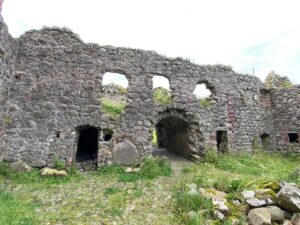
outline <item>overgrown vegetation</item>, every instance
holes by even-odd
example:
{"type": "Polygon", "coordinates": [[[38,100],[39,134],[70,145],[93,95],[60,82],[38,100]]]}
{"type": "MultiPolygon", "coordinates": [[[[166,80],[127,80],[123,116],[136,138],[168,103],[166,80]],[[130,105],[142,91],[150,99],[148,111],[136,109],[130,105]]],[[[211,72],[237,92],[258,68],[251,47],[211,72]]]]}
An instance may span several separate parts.
{"type": "Polygon", "coordinates": [[[0,189],[0,224],[3,225],[20,225],[18,224],[27,225],[32,225],[39,224],[38,222],[37,215],[35,211],[37,205],[34,204],[23,199],[21,200],[15,197],[14,198],[12,194],[8,193],[4,192],[6,191],[0,189]]]}
{"type": "Polygon", "coordinates": [[[154,102],[155,102],[162,105],[167,105],[171,103],[172,103],[172,98],[168,90],[162,87],[157,87],[159,88],[155,88],[153,92],[153,98],[154,102]]]}
{"type": "MultiPolygon", "coordinates": [[[[192,164],[175,177],[171,170],[169,162],[164,158],[147,158],[134,168],[140,170],[131,173],[125,172],[125,167],[113,165],[102,167],[97,171],[76,175],[69,174],[67,178],[43,178],[36,169],[29,173],[16,173],[5,163],[0,163],[0,224],[90,224],[95,221],[105,224],[111,224],[114,220],[118,224],[138,224],[142,221],[146,224],[178,224],[197,225],[212,224],[216,225],[227,224],[233,224],[231,220],[237,220],[242,224],[245,220],[245,207],[234,205],[234,201],[241,199],[241,192],[246,189],[253,189],[269,187],[276,188],[280,180],[290,181],[300,185],[300,156],[292,155],[272,154],[260,151],[254,154],[243,153],[239,154],[219,154],[211,148],[201,162],[192,164]],[[212,201],[199,192],[200,187],[212,194],[217,190],[226,192],[228,205],[230,211],[227,220],[220,222],[215,217],[212,201]],[[198,193],[190,194],[190,184],[194,184],[198,193]]],[[[77,170],[75,165],[66,169],[69,171],[77,170]]]]}
{"type": "Polygon", "coordinates": [[[157,133],[155,129],[152,134],[152,144],[153,146],[157,146],[157,133]]]}
{"type": "Polygon", "coordinates": [[[113,89],[117,90],[119,94],[124,94],[122,95],[127,94],[127,88],[124,87],[120,85],[114,83],[110,83],[108,84],[107,85],[107,86],[111,86],[113,89]]]}
{"type": "Polygon", "coordinates": [[[206,108],[207,107],[209,107],[213,105],[213,103],[211,99],[212,98],[207,97],[205,98],[199,98],[198,100],[200,105],[206,108]]]}
{"type": "Polygon", "coordinates": [[[57,157],[55,157],[53,161],[53,164],[54,168],[58,169],[59,170],[64,170],[66,166],[65,167],[65,162],[57,157]]]}
{"type": "Polygon", "coordinates": [[[135,172],[126,172],[124,167],[116,165],[111,165],[100,167],[98,171],[97,172],[98,175],[111,177],[117,177],[119,181],[124,182],[132,182],[137,180],[154,179],[160,176],[170,176],[171,174],[171,168],[169,162],[164,158],[145,158],[139,166],[137,171],[135,172]]]}
{"type": "Polygon", "coordinates": [[[184,169],[183,173],[185,174],[179,182],[174,194],[177,203],[174,208],[179,214],[179,220],[186,224],[206,224],[202,221],[212,220],[212,224],[231,224],[231,219],[239,220],[244,223],[245,211],[244,207],[237,207],[232,201],[241,199],[241,192],[245,189],[254,189],[269,187],[276,188],[281,180],[292,182],[300,185],[298,166],[300,162],[300,156],[290,156],[279,154],[268,154],[264,152],[253,154],[242,153],[240,154],[222,154],[222,157],[215,151],[210,150],[206,155],[203,161],[188,168],[184,169]],[[230,207],[230,214],[227,221],[219,222],[212,214],[211,207],[207,206],[206,201],[202,200],[201,193],[195,196],[188,194],[187,184],[195,183],[198,188],[204,188],[209,191],[219,190],[227,193],[228,206],[230,207]],[[201,209],[202,205],[206,205],[206,210],[201,209]],[[191,217],[190,211],[196,212],[191,217]]]}
{"type": "MultiPolygon", "coordinates": [[[[29,184],[50,185],[54,185],[66,183],[70,182],[72,180],[76,179],[80,179],[80,175],[77,174],[77,171],[73,173],[70,173],[69,176],[65,177],[42,177],[39,170],[35,168],[30,172],[17,172],[13,171],[9,165],[9,164],[2,162],[0,162],[0,181],[3,180],[9,180],[19,184],[29,184]]],[[[75,169],[73,168],[68,166],[67,170],[70,171],[75,169]]]]}
{"type": "Polygon", "coordinates": [[[109,114],[112,118],[117,118],[125,108],[126,104],[126,102],[122,101],[117,101],[106,98],[102,98],[101,101],[101,105],[104,112],[105,113],[109,114]]]}
{"type": "Polygon", "coordinates": [[[268,88],[279,88],[277,89],[288,88],[293,87],[295,85],[287,78],[289,77],[284,76],[284,77],[277,74],[273,71],[271,71],[266,78],[264,83],[265,83],[268,88]]]}

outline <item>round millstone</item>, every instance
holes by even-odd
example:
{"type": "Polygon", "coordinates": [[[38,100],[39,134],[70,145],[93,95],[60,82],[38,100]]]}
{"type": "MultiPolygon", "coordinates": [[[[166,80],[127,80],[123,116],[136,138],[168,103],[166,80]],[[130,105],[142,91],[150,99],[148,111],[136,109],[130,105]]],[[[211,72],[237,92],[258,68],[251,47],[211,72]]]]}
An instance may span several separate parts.
{"type": "Polygon", "coordinates": [[[114,161],[116,164],[125,165],[130,165],[136,162],[136,161],[138,157],[138,152],[135,145],[129,141],[126,140],[126,141],[121,142],[116,145],[115,146],[112,152],[112,156],[114,161]]]}

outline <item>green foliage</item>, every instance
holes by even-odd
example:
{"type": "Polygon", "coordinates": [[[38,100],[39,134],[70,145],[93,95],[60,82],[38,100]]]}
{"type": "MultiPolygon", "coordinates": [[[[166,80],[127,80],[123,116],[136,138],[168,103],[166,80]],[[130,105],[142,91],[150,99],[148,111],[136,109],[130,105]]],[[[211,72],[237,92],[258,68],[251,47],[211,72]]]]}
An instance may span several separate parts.
{"type": "Polygon", "coordinates": [[[100,167],[98,171],[97,172],[98,175],[105,176],[117,177],[119,181],[124,182],[132,182],[138,180],[142,180],[147,179],[151,180],[156,178],[160,176],[170,176],[171,174],[171,170],[170,165],[165,158],[145,158],[141,164],[139,169],[137,172],[129,173],[125,172],[125,168],[121,166],[115,165],[111,165],[100,167]]]}
{"type": "Polygon", "coordinates": [[[259,142],[259,138],[258,137],[254,137],[253,141],[252,142],[252,148],[255,154],[256,153],[258,152],[261,151],[260,143],[259,142]]]}
{"type": "Polygon", "coordinates": [[[53,161],[53,164],[54,168],[58,169],[59,170],[64,170],[66,168],[65,163],[65,162],[57,157],[55,157],[53,161]]]}
{"type": "Polygon", "coordinates": [[[177,196],[175,196],[176,202],[176,207],[179,212],[187,212],[194,211],[196,212],[201,209],[207,210],[207,213],[205,214],[209,214],[212,211],[213,207],[212,201],[209,199],[199,194],[190,195],[187,191],[187,190],[180,189],[177,193],[177,196]]]}
{"type": "Polygon", "coordinates": [[[293,83],[286,77],[283,77],[277,74],[273,71],[271,71],[268,75],[265,80],[265,84],[270,88],[279,88],[277,89],[288,88],[293,87],[293,83]]]}
{"type": "Polygon", "coordinates": [[[300,184],[300,167],[296,168],[290,173],[288,177],[290,177],[288,178],[296,183],[300,184]]]}
{"type": "Polygon", "coordinates": [[[153,133],[152,144],[153,146],[157,146],[157,133],[154,129],[153,133]]]}
{"type": "Polygon", "coordinates": [[[34,168],[31,172],[23,173],[16,172],[11,169],[8,163],[0,162],[0,178],[7,179],[11,180],[17,183],[26,184],[39,184],[44,185],[42,184],[49,185],[55,185],[69,182],[69,181],[80,178],[80,176],[75,174],[69,174],[69,176],[65,177],[42,177],[39,170],[34,168]]]}
{"type": "Polygon", "coordinates": [[[197,225],[204,224],[204,222],[208,217],[212,215],[213,211],[213,205],[212,200],[207,198],[200,194],[189,194],[189,189],[186,185],[186,183],[182,183],[175,193],[174,195],[175,201],[175,209],[178,215],[181,215],[181,219],[183,224],[197,225]],[[194,212],[192,215],[189,213],[194,212]]]}
{"type": "Polygon", "coordinates": [[[110,86],[114,89],[118,91],[119,94],[123,94],[121,95],[127,94],[127,88],[124,87],[120,85],[114,83],[110,83],[105,86],[110,86]]]}
{"type": "Polygon", "coordinates": [[[13,174],[13,171],[9,165],[9,164],[2,162],[0,162],[0,176],[2,176],[7,177],[13,174]]]}
{"type": "Polygon", "coordinates": [[[110,187],[106,189],[104,193],[106,195],[111,195],[116,193],[120,191],[121,190],[117,187],[110,187]]]}
{"type": "Polygon", "coordinates": [[[212,104],[213,106],[213,104],[210,98],[208,97],[206,98],[199,98],[198,100],[200,105],[206,108],[206,107],[210,107],[212,104]]]}
{"type": "Polygon", "coordinates": [[[184,175],[179,181],[179,186],[174,190],[176,203],[175,208],[179,217],[183,224],[206,224],[200,220],[206,221],[209,219],[213,221],[213,224],[230,224],[230,218],[238,218],[241,222],[245,221],[244,217],[246,208],[236,206],[231,202],[234,200],[240,200],[241,196],[241,192],[245,189],[251,189],[268,188],[274,190],[269,193],[274,196],[279,187],[279,181],[283,180],[300,184],[299,175],[299,170],[300,156],[290,156],[279,154],[262,152],[255,154],[249,154],[245,153],[237,154],[226,154],[218,155],[213,149],[209,149],[207,152],[203,162],[195,164],[183,170],[184,175]],[[227,194],[228,205],[230,209],[230,213],[226,222],[221,223],[215,220],[213,216],[207,211],[199,210],[199,202],[198,197],[191,197],[185,188],[181,188],[190,183],[194,183],[199,187],[209,190],[213,187],[218,190],[226,192],[227,194]],[[192,210],[196,212],[195,217],[191,217],[187,215],[188,210],[192,210]]]}
{"type": "Polygon", "coordinates": [[[127,88],[123,87],[119,85],[117,85],[117,88],[120,94],[127,94],[127,88]]]}
{"type": "Polygon", "coordinates": [[[107,98],[102,98],[101,101],[101,105],[104,112],[108,114],[113,118],[117,118],[125,108],[126,104],[124,101],[121,101],[111,100],[107,98]]]}
{"type": "Polygon", "coordinates": [[[102,166],[98,169],[97,174],[103,176],[114,176],[120,174],[122,174],[124,172],[124,168],[122,166],[116,165],[106,165],[102,166]]]}
{"type": "Polygon", "coordinates": [[[289,80],[284,82],[283,82],[280,87],[281,88],[289,88],[294,86],[294,84],[290,81],[289,80]]]}
{"type": "Polygon", "coordinates": [[[162,105],[167,105],[171,103],[172,103],[172,97],[170,95],[169,91],[166,89],[162,87],[157,87],[159,88],[155,88],[153,92],[153,98],[154,102],[155,102],[162,105]]]}
{"type": "Polygon", "coordinates": [[[38,206],[34,204],[29,202],[25,202],[24,200],[20,200],[16,198],[11,194],[7,193],[0,189],[0,224],[7,225],[20,224],[27,225],[31,225],[40,224],[37,219],[37,215],[35,211],[36,207],[38,206]]]}
{"type": "Polygon", "coordinates": [[[268,151],[270,148],[270,136],[265,136],[263,137],[262,138],[262,146],[263,150],[268,151]]]}
{"type": "Polygon", "coordinates": [[[226,186],[225,187],[225,191],[228,193],[232,193],[243,190],[245,187],[247,182],[245,180],[238,178],[234,178],[236,179],[229,180],[226,186]]]}
{"type": "Polygon", "coordinates": [[[69,175],[74,176],[78,174],[78,172],[77,163],[75,162],[76,163],[72,163],[72,165],[68,167],[67,168],[67,172],[69,175]]]}
{"type": "Polygon", "coordinates": [[[192,216],[190,216],[187,214],[186,214],[183,219],[183,224],[188,225],[202,225],[206,223],[204,222],[208,219],[203,216],[199,214],[196,214],[192,216]]]}
{"type": "Polygon", "coordinates": [[[219,156],[217,150],[212,148],[207,148],[206,153],[205,151],[204,162],[211,163],[216,163],[218,160],[219,156]]]}

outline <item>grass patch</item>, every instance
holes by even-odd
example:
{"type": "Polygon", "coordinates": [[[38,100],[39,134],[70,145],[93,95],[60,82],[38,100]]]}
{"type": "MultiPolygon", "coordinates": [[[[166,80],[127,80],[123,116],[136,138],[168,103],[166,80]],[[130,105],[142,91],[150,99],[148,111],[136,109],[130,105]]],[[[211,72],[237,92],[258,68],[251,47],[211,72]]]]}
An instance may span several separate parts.
{"type": "Polygon", "coordinates": [[[157,87],[159,88],[155,88],[153,92],[153,98],[154,102],[155,102],[162,105],[167,105],[171,103],[172,103],[172,98],[168,90],[162,87],[157,87]]]}
{"type": "Polygon", "coordinates": [[[107,195],[112,195],[120,191],[121,190],[117,187],[110,187],[106,189],[105,190],[104,194],[107,195]]]}
{"type": "Polygon", "coordinates": [[[0,179],[7,179],[19,184],[28,184],[49,185],[54,185],[66,183],[70,182],[72,180],[81,178],[81,176],[74,171],[76,169],[69,168],[75,173],[71,174],[70,174],[66,177],[52,177],[48,176],[46,177],[42,177],[39,170],[35,168],[30,172],[17,172],[13,171],[9,165],[9,164],[2,162],[0,162],[0,179]]]}
{"type": "Polygon", "coordinates": [[[65,162],[57,157],[55,157],[53,161],[53,164],[54,168],[58,169],[59,170],[64,170],[66,167],[65,162]]]}
{"type": "Polygon", "coordinates": [[[101,105],[104,112],[108,114],[113,118],[117,118],[125,108],[126,104],[127,103],[123,101],[119,101],[111,100],[107,98],[102,98],[101,101],[101,105]]]}
{"type": "Polygon", "coordinates": [[[234,200],[240,200],[241,192],[246,189],[269,188],[275,189],[279,182],[283,180],[300,185],[299,172],[300,156],[290,156],[279,154],[272,154],[264,152],[253,154],[242,153],[240,154],[224,154],[220,155],[215,151],[209,150],[203,161],[193,165],[183,170],[184,176],[182,176],[174,192],[176,202],[175,206],[175,210],[179,216],[180,221],[184,224],[198,224],[209,219],[214,220],[215,224],[219,224],[210,213],[202,210],[201,207],[206,204],[204,200],[199,197],[201,195],[192,196],[188,194],[186,187],[187,184],[195,183],[199,187],[210,189],[212,187],[216,189],[227,193],[227,199],[230,209],[230,214],[228,218],[237,218],[244,222],[245,209],[237,207],[233,203],[234,200]],[[197,214],[193,216],[187,215],[189,210],[195,211],[197,214]]]}
{"type": "Polygon", "coordinates": [[[200,105],[206,108],[211,106],[212,104],[213,106],[213,103],[209,97],[205,98],[199,98],[198,101],[200,105]]]}
{"type": "Polygon", "coordinates": [[[10,193],[6,193],[2,190],[0,188],[0,224],[7,225],[12,225],[16,224],[31,225],[40,224],[37,219],[36,213],[35,210],[38,206],[34,204],[29,202],[25,202],[18,199],[14,197],[10,193]]]}
{"type": "Polygon", "coordinates": [[[171,174],[171,170],[170,165],[165,158],[145,158],[142,162],[140,166],[140,168],[138,172],[130,173],[126,173],[124,169],[124,167],[116,165],[102,166],[97,172],[97,174],[103,176],[108,176],[117,177],[119,181],[124,182],[132,182],[138,180],[151,180],[156,178],[160,176],[170,176],[171,174]]]}

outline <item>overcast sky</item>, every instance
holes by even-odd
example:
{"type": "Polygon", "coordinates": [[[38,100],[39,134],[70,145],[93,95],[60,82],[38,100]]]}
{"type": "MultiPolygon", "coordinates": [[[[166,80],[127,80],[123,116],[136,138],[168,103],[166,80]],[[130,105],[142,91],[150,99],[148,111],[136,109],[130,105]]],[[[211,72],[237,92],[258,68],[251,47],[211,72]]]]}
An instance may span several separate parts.
{"type": "Polygon", "coordinates": [[[199,64],[222,64],[231,65],[235,71],[252,74],[253,68],[256,75],[262,79],[272,70],[282,75],[287,75],[294,83],[300,83],[300,4],[299,0],[211,0],[204,1],[196,0],[82,0],[4,0],[2,13],[12,35],[16,38],[28,30],[40,28],[44,26],[52,26],[67,27],[79,34],[84,41],[108,45],[154,50],[161,54],[173,57],[179,57],[188,58],[192,61],[199,64]]]}

